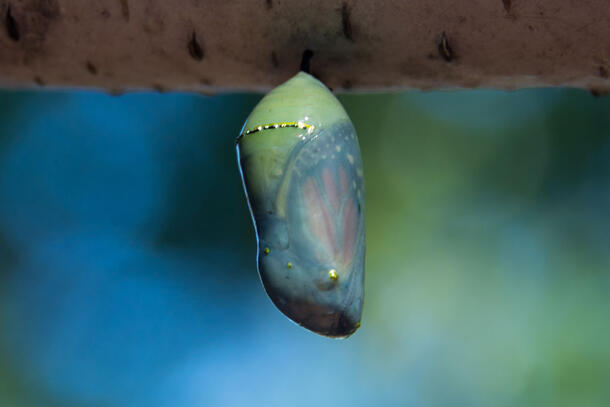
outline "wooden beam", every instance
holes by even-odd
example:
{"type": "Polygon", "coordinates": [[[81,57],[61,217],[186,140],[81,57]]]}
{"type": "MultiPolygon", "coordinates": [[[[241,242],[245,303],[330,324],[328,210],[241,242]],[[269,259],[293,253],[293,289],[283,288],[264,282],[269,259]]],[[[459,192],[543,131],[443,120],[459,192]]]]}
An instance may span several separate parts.
{"type": "Polygon", "coordinates": [[[313,50],[312,71],[330,87],[338,90],[385,91],[419,88],[489,87],[507,89],[541,86],[573,86],[603,93],[610,91],[610,3],[606,0],[476,0],[465,2],[450,0],[389,0],[379,1],[331,0],[90,0],[0,0],[0,10],[3,27],[0,33],[0,87],[50,86],[55,87],[93,87],[115,92],[138,89],[199,91],[212,93],[237,90],[268,90],[296,73],[304,49],[313,50]]]}

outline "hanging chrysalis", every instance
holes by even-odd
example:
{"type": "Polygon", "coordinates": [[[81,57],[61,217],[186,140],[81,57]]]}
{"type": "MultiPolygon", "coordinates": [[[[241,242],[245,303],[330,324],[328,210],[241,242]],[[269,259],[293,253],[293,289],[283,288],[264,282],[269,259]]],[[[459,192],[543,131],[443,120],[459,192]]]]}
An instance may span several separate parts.
{"type": "Polygon", "coordinates": [[[249,116],[237,141],[238,161],[258,241],[258,270],[267,293],[276,306],[293,321],[317,333],[332,337],[348,337],[360,326],[363,300],[365,245],[363,170],[359,145],[353,125],[340,103],[322,83],[305,72],[299,72],[296,76],[274,89],[260,101],[249,116]]]}

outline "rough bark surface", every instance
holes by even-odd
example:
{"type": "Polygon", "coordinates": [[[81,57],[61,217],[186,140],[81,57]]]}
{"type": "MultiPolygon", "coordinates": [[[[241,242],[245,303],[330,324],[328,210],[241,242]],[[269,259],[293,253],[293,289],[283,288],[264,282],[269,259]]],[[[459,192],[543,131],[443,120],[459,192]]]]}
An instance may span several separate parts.
{"type": "Polygon", "coordinates": [[[608,0],[413,0],[364,1],[345,0],[173,0],[0,0],[3,29],[0,33],[0,86],[98,87],[115,92],[144,88],[214,92],[233,90],[265,90],[285,80],[297,71],[303,50],[314,50],[313,73],[334,89],[353,90],[390,90],[411,88],[491,87],[509,89],[536,86],[576,86],[601,94],[610,91],[610,4],[608,0]]]}

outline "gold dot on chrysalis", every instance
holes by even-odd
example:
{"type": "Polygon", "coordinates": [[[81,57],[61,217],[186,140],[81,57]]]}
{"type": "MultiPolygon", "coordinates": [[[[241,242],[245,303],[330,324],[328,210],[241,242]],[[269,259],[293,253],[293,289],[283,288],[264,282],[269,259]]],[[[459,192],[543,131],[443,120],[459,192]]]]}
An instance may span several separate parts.
{"type": "Polygon", "coordinates": [[[267,247],[266,246],[263,250],[264,255],[265,254],[269,254],[270,253],[270,249],[267,247]]]}
{"type": "Polygon", "coordinates": [[[357,329],[360,328],[361,324],[362,323],[358,322],[355,324],[355,328],[357,329]]]}
{"type": "Polygon", "coordinates": [[[338,275],[335,269],[331,269],[330,271],[329,269],[329,278],[333,281],[337,281],[338,279],[338,275]]]}
{"type": "Polygon", "coordinates": [[[292,263],[290,262],[288,262],[286,266],[287,266],[288,269],[292,269],[292,263]]]}

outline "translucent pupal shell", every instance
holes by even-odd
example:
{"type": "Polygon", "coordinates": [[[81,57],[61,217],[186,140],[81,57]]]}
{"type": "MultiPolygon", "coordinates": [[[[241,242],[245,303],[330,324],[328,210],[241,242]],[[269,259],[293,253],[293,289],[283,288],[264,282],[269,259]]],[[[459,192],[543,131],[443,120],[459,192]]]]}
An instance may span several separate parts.
{"type": "Polygon", "coordinates": [[[238,161],[258,241],[258,269],[265,289],[274,304],[293,321],[319,334],[334,337],[350,336],[360,326],[364,289],[365,237],[363,168],[358,140],[353,125],[340,103],[323,84],[308,74],[301,72],[265,96],[252,112],[246,122],[237,143],[238,161]]]}

